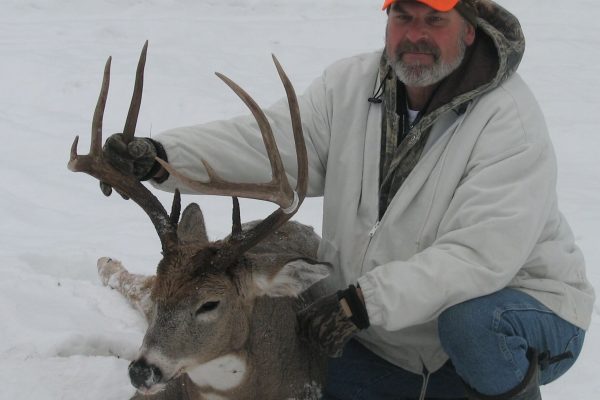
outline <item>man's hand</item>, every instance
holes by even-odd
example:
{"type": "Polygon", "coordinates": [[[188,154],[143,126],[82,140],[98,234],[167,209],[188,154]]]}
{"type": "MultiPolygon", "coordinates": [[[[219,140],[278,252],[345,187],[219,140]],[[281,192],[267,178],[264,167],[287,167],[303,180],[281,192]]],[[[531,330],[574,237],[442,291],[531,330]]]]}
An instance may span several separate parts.
{"type": "Polygon", "coordinates": [[[317,347],[322,352],[330,357],[340,357],[345,345],[358,330],[369,328],[369,322],[366,309],[357,288],[351,285],[348,289],[320,298],[309,306],[298,313],[298,327],[299,335],[317,347]]]}
{"type": "MultiPolygon", "coordinates": [[[[132,174],[141,181],[148,180],[154,177],[161,169],[160,165],[154,160],[157,156],[166,160],[166,153],[159,143],[151,139],[134,137],[130,143],[126,144],[122,133],[117,133],[109,136],[103,147],[103,154],[110,164],[122,173],[128,174],[132,174]]],[[[112,187],[104,182],[100,182],[100,186],[103,193],[108,197],[112,192],[112,187]]]]}

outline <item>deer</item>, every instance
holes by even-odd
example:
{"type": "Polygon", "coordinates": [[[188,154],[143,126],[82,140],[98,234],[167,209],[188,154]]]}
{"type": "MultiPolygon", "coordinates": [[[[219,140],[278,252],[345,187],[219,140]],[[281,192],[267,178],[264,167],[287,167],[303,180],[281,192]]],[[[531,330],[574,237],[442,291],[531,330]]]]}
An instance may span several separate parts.
{"type": "MultiPolygon", "coordinates": [[[[125,198],[137,203],[149,217],[159,237],[162,249],[162,257],[153,276],[131,274],[120,261],[105,257],[98,259],[97,268],[102,283],[119,292],[147,318],[148,326],[137,356],[127,368],[131,382],[137,390],[131,399],[173,400],[320,399],[327,359],[297,333],[296,312],[321,295],[324,289],[317,283],[328,276],[330,265],[314,261],[320,238],[311,227],[290,220],[305,199],[308,178],[307,155],[295,91],[278,60],[273,56],[274,63],[287,95],[298,164],[298,176],[295,190],[289,184],[271,128],[263,111],[243,89],[224,75],[216,73],[247,106],[258,123],[272,169],[272,181],[265,183],[238,183],[225,181],[203,160],[210,179],[206,182],[191,180],[157,157],[158,162],[183,185],[201,194],[233,197],[232,233],[221,240],[209,241],[200,207],[193,202],[181,213],[181,193],[176,189],[170,214],[147,187],[130,174],[119,172],[102,155],[102,124],[110,78],[111,57],[106,61],[101,89],[92,120],[90,151],[87,155],[79,155],[77,151],[79,136],[72,143],[68,168],[74,172],[82,172],[110,185],[125,198]],[[265,219],[241,224],[239,197],[263,200],[278,204],[278,208],[265,219]]],[[[133,93],[123,132],[129,141],[134,138],[141,100],[148,41],[139,58],[133,93]]]]}

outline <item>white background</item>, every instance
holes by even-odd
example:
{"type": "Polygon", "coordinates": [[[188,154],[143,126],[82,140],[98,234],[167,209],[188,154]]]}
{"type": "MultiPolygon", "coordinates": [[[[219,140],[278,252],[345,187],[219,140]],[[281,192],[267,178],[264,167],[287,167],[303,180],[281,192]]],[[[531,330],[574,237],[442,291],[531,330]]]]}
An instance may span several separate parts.
{"type": "MultiPolygon", "coordinates": [[[[0,0],[0,399],[126,399],[134,392],[127,378],[127,363],[135,353],[145,330],[144,320],[113,291],[101,286],[96,275],[96,258],[106,255],[122,260],[132,271],[152,274],[160,257],[160,245],[148,218],[138,207],[115,196],[104,199],[92,177],[69,172],[66,167],[71,142],[76,134],[81,135],[80,152],[87,152],[91,119],[106,57],[113,55],[112,81],[105,118],[105,134],[121,131],[129,102],[138,55],[145,39],[150,41],[143,101],[137,135],[148,136],[169,128],[228,117],[247,112],[242,104],[212,73],[219,70],[237,81],[265,107],[284,95],[270,59],[271,52],[279,57],[299,93],[335,59],[383,47],[385,16],[376,0],[0,0]]],[[[559,201],[587,258],[589,279],[600,288],[600,170],[598,166],[600,83],[598,76],[600,24],[600,3],[594,0],[546,1],[501,0],[502,4],[520,17],[529,44],[520,72],[536,93],[546,116],[559,158],[559,201]]],[[[597,399],[600,395],[600,325],[597,306],[581,359],[561,380],[543,388],[544,399],[597,399]]],[[[186,197],[183,202],[198,201],[204,209],[210,236],[216,240],[230,232],[230,200],[222,198],[186,197]]],[[[307,201],[296,218],[321,229],[321,201],[317,199],[307,201]]],[[[265,216],[273,207],[248,200],[241,205],[244,221],[265,216]]],[[[159,193],[162,202],[169,205],[171,195],[159,193]]]]}

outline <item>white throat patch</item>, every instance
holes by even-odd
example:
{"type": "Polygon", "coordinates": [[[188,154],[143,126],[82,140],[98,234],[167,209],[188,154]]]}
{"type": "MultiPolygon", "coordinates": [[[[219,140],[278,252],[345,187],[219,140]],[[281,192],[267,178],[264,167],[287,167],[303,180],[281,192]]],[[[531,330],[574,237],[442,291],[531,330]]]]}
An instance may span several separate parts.
{"type": "Polygon", "coordinates": [[[232,389],[236,387],[242,383],[246,375],[247,369],[246,361],[236,354],[230,354],[215,359],[186,371],[191,380],[197,385],[201,387],[208,387],[220,391],[224,391],[232,389]]]}

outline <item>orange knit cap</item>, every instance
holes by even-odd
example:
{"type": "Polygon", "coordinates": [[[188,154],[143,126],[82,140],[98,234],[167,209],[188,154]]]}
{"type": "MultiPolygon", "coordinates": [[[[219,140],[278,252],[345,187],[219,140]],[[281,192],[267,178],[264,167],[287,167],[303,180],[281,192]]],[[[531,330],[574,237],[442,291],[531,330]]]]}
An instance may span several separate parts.
{"type": "MultiPolygon", "coordinates": [[[[438,11],[442,12],[446,12],[452,10],[460,0],[414,0],[424,4],[438,11]]],[[[389,6],[397,0],[385,0],[382,7],[382,10],[386,10],[389,6]]]]}

